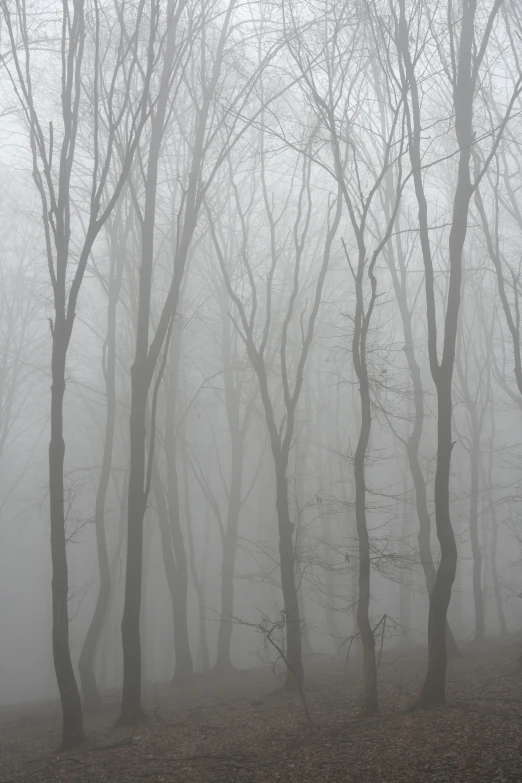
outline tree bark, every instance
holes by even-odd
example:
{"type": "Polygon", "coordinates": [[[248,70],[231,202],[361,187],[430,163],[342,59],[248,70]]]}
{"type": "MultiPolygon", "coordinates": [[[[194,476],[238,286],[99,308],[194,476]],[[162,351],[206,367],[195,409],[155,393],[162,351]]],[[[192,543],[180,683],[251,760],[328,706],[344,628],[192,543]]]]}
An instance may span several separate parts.
{"type": "MultiPolygon", "coordinates": [[[[104,448],[100,478],[95,505],[95,526],[100,585],[95,610],[81,652],[78,666],[84,703],[91,708],[100,708],[102,703],[93,670],[94,659],[110,601],[111,581],[105,529],[105,505],[111,472],[116,416],[116,315],[121,283],[121,272],[114,276],[114,259],[111,263],[111,271],[108,294],[107,335],[106,341],[107,351],[106,367],[104,368],[107,402],[104,448]]],[[[113,247],[111,251],[116,252],[117,248],[113,247]]]]}
{"type": "Polygon", "coordinates": [[[358,373],[360,388],[361,410],[361,424],[359,438],[354,458],[355,504],[359,562],[357,618],[358,627],[363,649],[364,687],[363,710],[370,715],[378,711],[377,679],[374,632],[371,626],[369,614],[370,602],[370,586],[371,568],[369,539],[366,516],[366,496],[365,463],[371,425],[371,408],[369,382],[366,372],[358,373]]]}
{"type": "Polygon", "coordinates": [[[286,475],[287,463],[283,457],[279,456],[275,461],[276,495],[276,506],[278,522],[280,566],[281,580],[286,623],[287,639],[287,648],[286,652],[288,664],[287,670],[286,689],[295,690],[303,681],[301,626],[297,590],[295,582],[295,559],[293,541],[293,525],[290,520],[287,479],[286,475]]]}
{"type": "Polygon", "coordinates": [[[232,623],[234,598],[234,575],[241,499],[243,450],[242,443],[238,441],[239,433],[231,433],[232,437],[231,472],[231,477],[225,535],[223,542],[223,553],[221,587],[221,616],[218,635],[218,643],[216,669],[225,670],[231,667],[231,643],[233,627],[232,623]]]}
{"type": "MultiPolygon", "coordinates": [[[[180,643],[180,631],[184,626],[186,633],[186,641],[188,645],[188,634],[186,604],[186,594],[183,602],[183,593],[179,588],[179,578],[174,557],[170,521],[169,513],[164,491],[157,467],[155,465],[153,476],[153,486],[159,521],[162,549],[162,554],[166,577],[172,604],[173,622],[173,631],[175,658],[173,680],[180,676],[186,662],[187,652],[184,640],[180,643]]],[[[190,649],[188,649],[188,659],[191,663],[190,649]]],[[[190,667],[189,674],[193,673],[190,667]]]]}
{"type": "Polygon", "coordinates": [[[51,435],[49,447],[49,473],[52,574],[52,612],[53,622],[52,635],[54,664],[61,701],[63,718],[61,747],[65,749],[75,746],[84,740],[82,711],[80,697],[71,660],[69,644],[68,593],[68,569],[66,551],[66,540],[64,504],[64,479],[63,475],[65,448],[63,433],[63,405],[65,390],[65,372],[66,356],[70,333],[69,326],[58,310],[53,330],[51,367],[52,375],[51,398],[51,435]]]}
{"type": "Polygon", "coordinates": [[[455,577],[457,561],[457,549],[450,516],[450,499],[449,492],[450,464],[452,448],[451,417],[452,412],[451,383],[446,376],[445,383],[438,384],[438,432],[437,465],[435,479],[435,500],[437,532],[441,553],[440,560],[430,598],[428,625],[428,668],[418,704],[424,707],[434,707],[444,702],[445,690],[447,659],[446,636],[447,613],[451,597],[451,590],[455,577]]]}
{"type": "Polygon", "coordinates": [[[148,389],[144,367],[137,358],[131,370],[130,456],[130,463],[128,497],[128,517],[125,601],[121,629],[122,635],[124,675],[121,712],[117,725],[134,725],[142,719],[144,714],[141,704],[141,668],[140,617],[142,594],[143,544],[143,531],[146,502],[144,483],[145,479],[146,460],[145,451],[146,429],[145,425],[148,389]]]}
{"type": "MultiPolygon", "coordinates": [[[[206,602],[205,599],[205,586],[203,581],[199,577],[196,563],[193,530],[193,523],[191,511],[190,496],[190,487],[188,475],[188,461],[185,455],[182,462],[183,476],[185,515],[187,524],[187,533],[189,548],[189,557],[192,576],[198,600],[199,620],[199,636],[201,651],[202,671],[207,672],[210,668],[210,661],[204,611],[206,602]]],[[[203,556],[205,561],[208,553],[208,537],[209,529],[208,520],[205,520],[205,534],[204,551],[203,556]]]]}
{"type": "Polygon", "coordinates": [[[234,576],[240,513],[242,505],[243,461],[245,441],[250,420],[253,414],[256,392],[250,395],[244,406],[243,419],[241,423],[241,394],[244,387],[244,371],[231,370],[238,356],[232,347],[230,319],[227,310],[227,294],[225,288],[220,299],[221,307],[221,356],[224,373],[225,408],[230,436],[230,478],[228,496],[228,505],[225,531],[222,537],[223,551],[221,582],[221,615],[219,627],[216,668],[220,670],[231,669],[231,642],[233,629],[234,583],[234,576]]]}
{"type": "Polygon", "coordinates": [[[479,478],[480,436],[476,422],[472,422],[472,432],[470,458],[471,464],[470,501],[470,533],[473,561],[473,588],[475,623],[475,632],[474,636],[476,641],[483,641],[485,637],[485,631],[484,608],[482,588],[482,553],[479,539],[478,522],[479,478]]]}
{"type": "Polygon", "coordinates": [[[494,409],[493,398],[491,398],[491,428],[489,446],[489,461],[487,475],[483,477],[487,488],[487,499],[490,515],[493,525],[493,530],[490,554],[490,561],[494,594],[500,628],[500,632],[503,636],[508,634],[508,628],[505,616],[503,604],[501,588],[498,577],[497,560],[498,528],[498,520],[492,491],[493,485],[494,450],[495,432],[495,413],[494,409]]]}
{"type": "Polygon", "coordinates": [[[181,519],[179,501],[179,486],[176,459],[176,450],[174,441],[173,422],[169,421],[169,415],[167,412],[166,456],[168,479],[167,492],[170,526],[170,535],[176,563],[174,589],[172,596],[173,603],[175,660],[174,680],[183,680],[192,676],[194,672],[189,640],[188,629],[187,601],[188,597],[188,568],[186,551],[181,524],[181,519]]]}
{"type": "MultiPolygon", "coordinates": [[[[501,589],[498,577],[497,562],[498,520],[497,522],[496,513],[493,513],[493,528],[492,541],[490,555],[491,570],[494,593],[501,635],[503,636],[508,634],[508,629],[503,606],[501,589]]],[[[488,500],[491,505],[492,503],[491,495],[488,495],[488,500]]],[[[492,504],[490,508],[495,508],[492,504]]]]}

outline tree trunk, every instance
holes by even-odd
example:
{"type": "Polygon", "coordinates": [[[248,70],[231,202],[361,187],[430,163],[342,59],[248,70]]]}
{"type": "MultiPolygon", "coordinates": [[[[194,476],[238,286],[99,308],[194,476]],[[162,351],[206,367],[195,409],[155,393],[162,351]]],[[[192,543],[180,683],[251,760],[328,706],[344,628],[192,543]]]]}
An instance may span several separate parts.
{"type": "Polygon", "coordinates": [[[447,664],[446,633],[447,613],[451,596],[451,590],[455,577],[457,561],[457,548],[451,523],[449,490],[450,464],[452,448],[451,431],[452,404],[451,397],[451,375],[445,374],[438,385],[438,434],[437,465],[435,479],[435,501],[438,538],[441,552],[440,560],[430,598],[428,626],[428,669],[419,700],[419,706],[431,707],[443,704],[445,697],[446,670],[447,664]]]}
{"type": "Polygon", "coordinates": [[[225,536],[223,542],[223,554],[221,586],[221,616],[219,628],[216,669],[225,670],[232,667],[231,660],[231,641],[233,628],[234,576],[241,497],[243,448],[242,444],[236,445],[232,441],[231,480],[225,536]]]}
{"type": "Polygon", "coordinates": [[[65,391],[65,366],[68,341],[68,327],[63,318],[57,315],[53,330],[52,351],[51,424],[51,435],[49,447],[49,477],[52,574],[53,658],[62,707],[63,721],[61,747],[65,749],[73,747],[84,740],[82,711],[80,697],[71,660],[69,644],[68,593],[68,568],[67,564],[64,504],[64,479],[63,475],[65,448],[63,436],[63,403],[65,391]]]}
{"type": "Polygon", "coordinates": [[[368,379],[361,376],[360,381],[361,411],[361,426],[359,439],[354,458],[355,500],[356,521],[358,541],[359,567],[357,617],[357,623],[363,649],[364,685],[363,710],[370,715],[378,711],[377,679],[374,632],[371,626],[369,614],[370,600],[370,581],[371,569],[369,539],[366,518],[366,497],[365,464],[366,452],[369,440],[371,421],[370,398],[368,379]]]}
{"type": "Polygon", "coordinates": [[[494,517],[493,524],[493,529],[492,542],[490,556],[492,579],[497,610],[501,635],[503,636],[508,634],[508,629],[503,607],[502,595],[498,577],[497,564],[496,560],[497,552],[497,540],[498,536],[497,521],[494,517]]]}
{"type": "Polygon", "coordinates": [[[141,645],[141,671],[142,691],[143,693],[143,684],[148,682],[148,677],[153,676],[155,659],[154,642],[153,635],[148,633],[148,628],[154,628],[155,612],[155,602],[148,602],[148,595],[150,588],[150,581],[151,549],[154,530],[150,524],[147,526],[144,522],[142,551],[143,553],[141,607],[139,625],[141,645]],[[153,608],[151,614],[151,603],[153,608]]]}
{"type": "Polygon", "coordinates": [[[114,260],[111,266],[111,276],[109,286],[109,296],[107,322],[107,365],[104,371],[107,399],[106,425],[102,465],[95,506],[95,525],[100,584],[95,610],[82,649],[78,665],[83,696],[86,706],[93,708],[100,708],[102,703],[93,670],[94,659],[109,605],[111,582],[105,528],[105,504],[111,472],[116,416],[116,315],[121,279],[114,278],[114,260]]]}
{"type": "Polygon", "coordinates": [[[194,672],[189,640],[188,629],[187,601],[188,597],[188,568],[186,551],[181,524],[178,478],[174,437],[174,423],[167,409],[166,438],[166,456],[168,480],[167,494],[170,524],[170,532],[176,565],[175,574],[175,588],[173,594],[174,638],[176,657],[175,661],[174,680],[183,680],[192,676],[194,672]]]}
{"type": "MultiPolygon", "coordinates": [[[[430,599],[428,630],[428,670],[418,705],[425,707],[436,706],[444,701],[447,658],[446,643],[446,620],[457,563],[457,549],[451,522],[449,485],[452,444],[452,380],[454,367],[462,281],[463,255],[467,232],[470,201],[474,191],[470,173],[471,152],[475,139],[473,124],[474,102],[480,63],[486,50],[475,39],[476,0],[463,4],[460,16],[460,34],[455,33],[459,48],[454,53],[455,78],[453,85],[453,101],[455,130],[458,147],[458,173],[452,208],[448,247],[449,255],[449,279],[444,321],[442,359],[438,358],[437,313],[432,252],[429,229],[428,206],[423,183],[421,141],[422,134],[421,107],[418,85],[410,50],[410,34],[405,12],[405,1],[401,0],[398,30],[398,47],[404,65],[405,83],[411,97],[409,135],[409,151],[418,206],[419,234],[424,263],[430,371],[437,390],[438,424],[437,463],[435,481],[435,517],[441,557],[430,599]]],[[[486,44],[492,28],[487,24],[482,43],[486,44]]],[[[499,6],[495,6],[490,17],[492,22],[499,6]]]]}
{"type": "MultiPolygon", "coordinates": [[[[400,623],[407,636],[411,626],[411,592],[409,584],[404,584],[401,579],[399,583],[400,619],[400,623]]],[[[403,497],[402,501],[401,520],[401,545],[404,552],[407,552],[406,541],[409,535],[410,527],[410,519],[409,506],[407,498],[408,488],[406,478],[404,475],[402,485],[402,493],[403,497]]]]}
{"type": "Polygon", "coordinates": [[[145,380],[145,369],[135,361],[131,371],[130,455],[130,464],[128,498],[128,522],[125,600],[121,629],[122,635],[124,674],[121,713],[117,725],[134,725],[142,719],[144,714],[141,704],[141,676],[140,616],[142,595],[143,542],[143,531],[146,502],[144,486],[146,458],[145,451],[146,429],[145,425],[148,385],[145,380]]]}
{"type": "Polygon", "coordinates": [[[152,483],[155,497],[159,523],[161,540],[162,556],[169,592],[171,598],[173,617],[173,635],[175,650],[175,668],[178,660],[178,652],[176,646],[176,640],[178,624],[178,607],[179,599],[177,593],[177,581],[176,566],[173,551],[169,515],[163,487],[156,464],[153,469],[152,483]]]}
{"type": "MultiPolygon", "coordinates": [[[[114,592],[111,588],[109,599],[109,605],[107,609],[107,619],[102,629],[99,655],[100,659],[99,676],[98,680],[102,688],[106,689],[111,688],[118,682],[118,678],[115,674],[114,657],[113,652],[117,650],[116,638],[117,634],[114,633],[110,615],[114,592]]],[[[112,586],[119,581],[118,569],[121,577],[122,550],[125,538],[126,522],[126,508],[125,499],[128,493],[127,482],[125,477],[123,484],[121,496],[117,496],[120,503],[120,510],[118,526],[118,541],[110,563],[110,585],[112,586]]]]}
{"type": "Polygon", "coordinates": [[[276,480],[276,506],[278,522],[279,540],[280,569],[286,625],[287,639],[287,646],[286,655],[288,664],[287,671],[286,688],[293,691],[303,681],[304,675],[302,660],[301,627],[297,591],[294,572],[295,564],[293,541],[293,526],[290,520],[286,471],[286,461],[280,457],[275,460],[276,480]]]}
{"type": "Polygon", "coordinates": [[[482,588],[482,554],[479,540],[478,525],[479,474],[480,444],[480,436],[475,421],[472,425],[472,434],[470,458],[471,462],[470,513],[470,535],[473,559],[473,589],[475,620],[475,641],[483,641],[485,637],[485,631],[484,610],[482,588]]]}
{"type": "Polygon", "coordinates": [[[493,481],[493,470],[495,431],[495,418],[493,401],[491,401],[491,431],[489,443],[489,460],[487,476],[483,475],[483,480],[487,487],[487,499],[490,515],[493,525],[493,530],[490,554],[490,561],[494,594],[498,616],[501,635],[507,635],[508,629],[504,612],[501,589],[498,577],[497,563],[498,519],[492,493],[493,481]]]}
{"type": "MultiPolygon", "coordinates": [[[[187,523],[187,535],[188,539],[190,564],[192,576],[198,600],[199,630],[199,636],[201,651],[202,668],[203,672],[209,671],[210,663],[204,611],[206,603],[205,596],[205,587],[203,582],[199,578],[195,555],[190,498],[190,486],[188,476],[188,461],[185,456],[182,461],[183,471],[185,514],[187,523]]],[[[209,527],[208,520],[205,520],[204,562],[207,556],[209,527]]]]}
{"type": "Polygon", "coordinates": [[[242,503],[243,463],[244,446],[249,422],[253,414],[254,406],[254,398],[250,397],[245,404],[242,424],[240,423],[241,393],[244,386],[244,372],[233,372],[232,368],[237,361],[237,350],[233,349],[230,318],[227,307],[228,300],[225,287],[220,298],[222,334],[221,339],[221,355],[225,396],[225,407],[231,443],[230,466],[230,479],[227,516],[225,532],[223,539],[223,554],[221,580],[221,615],[219,627],[216,668],[222,670],[231,669],[231,642],[233,629],[234,577],[239,519],[242,503]]]}

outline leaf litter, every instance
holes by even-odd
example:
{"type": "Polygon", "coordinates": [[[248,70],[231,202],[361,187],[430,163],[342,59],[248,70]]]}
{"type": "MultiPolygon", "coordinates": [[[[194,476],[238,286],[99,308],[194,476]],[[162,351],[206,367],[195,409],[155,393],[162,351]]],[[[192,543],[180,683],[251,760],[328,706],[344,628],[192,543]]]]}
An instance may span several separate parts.
{"type": "Polygon", "coordinates": [[[358,713],[361,694],[360,661],[354,657],[345,669],[345,662],[314,655],[307,665],[306,699],[312,722],[307,721],[299,695],[286,693],[267,668],[197,676],[182,687],[166,684],[146,687],[147,721],[133,729],[114,729],[118,705],[117,694],[108,694],[104,711],[84,718],[88,741],[75,751],[59,754],[55,751],[60,739],[60,718],[57,705],[52,703],[0,709],[0,783],[144,783],[329,783],[425,783],[522,783],[522,675],[517,666],[522,641],[517,635],[476,645],[464,644],[462,655],[449,663],[446,705],[434,710],[407,712],[419,691],[425,668],[425,650],[390,650],[383,654],[379,672],[380,714],[368,719],[358,713]]]}

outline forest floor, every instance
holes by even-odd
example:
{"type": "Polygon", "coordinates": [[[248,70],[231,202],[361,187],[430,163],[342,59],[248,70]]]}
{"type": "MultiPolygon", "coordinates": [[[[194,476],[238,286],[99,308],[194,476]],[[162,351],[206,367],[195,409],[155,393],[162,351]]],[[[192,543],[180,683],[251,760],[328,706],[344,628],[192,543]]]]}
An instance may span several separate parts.
{"type": "Polygon", "coordinates": [[[462,656],[450,662],[446,706],[430,711],[405,712],[420,690],[426,663],[426,651],[389,651],[383,654],[379,670],[380,716],[365,719],[357,712],[361,694],[360,660],[353,658],[348,662],[317,656],[308,661],[306,695],[311,721],[307,720],[300,697],[286,694],[269,668],[195,677],[190,686],[157,686],[148,696],[149,720],[135,730],[114,728],[118,705],[114,694],[107,696],[108,703],[104,713],[85,717],[88,740],[80,749],[59,755],[56,751],[61,736],[57,704],[18,706],[0,710],[0,783],[20,781],[66,783],[212,783],[322,783],[330,780],[351,783],[387,783],[436,781],[440,783],[522,783],[522,673],[518,664],[522,637],[511,637],[482,644],[464,644],[462,656]]]}

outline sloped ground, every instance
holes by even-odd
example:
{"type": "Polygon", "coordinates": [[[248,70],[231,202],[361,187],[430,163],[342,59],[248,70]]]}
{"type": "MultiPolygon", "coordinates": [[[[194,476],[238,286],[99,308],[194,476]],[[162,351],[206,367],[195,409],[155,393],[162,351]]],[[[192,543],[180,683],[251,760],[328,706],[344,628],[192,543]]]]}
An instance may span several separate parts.
{"type": "Polygon", "coordinates": [[[308,724],[300,699],[276,690],[280,684],[267,669],[231,673],[226,677],[200,677],[182,690],[164,685],[149,695],[149,720],[135,731],[112,729],[117,716],[117,701],[110,698],[106,713],[85,718],[89,741],[78,751],[56,755],[60,734],[56,705],[4,710],[0,715],[0,783],[11,781],[86,783],[188,782],[317,783],[332,781],[360,783],[437,781],[441,783],[522,783],[522,675],[517,667],[522,641],[515,637],[465,647],[463,656],[450,664],[447,706],[428,712],[404,713],[419,689],[425,668],[425,652],[387,652],[380,665],[381,715],[376,719],[360,719],[357,708],[360,694],[359,661],[351,661],[345,674],[343,660],[316,659],[309,665],[306,696],[312,720],[308,724]]]}

